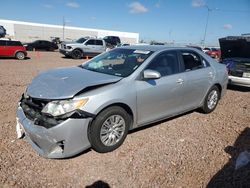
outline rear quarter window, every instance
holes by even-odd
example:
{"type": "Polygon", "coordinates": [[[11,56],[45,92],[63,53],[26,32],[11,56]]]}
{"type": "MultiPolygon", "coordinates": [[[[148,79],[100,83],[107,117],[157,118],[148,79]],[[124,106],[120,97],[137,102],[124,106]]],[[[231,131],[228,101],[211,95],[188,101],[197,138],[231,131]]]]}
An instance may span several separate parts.
{"type": "Polygon", "coordinates": [[[0,46],[5,46],[6,45],[6,41],[0,40],[0,46]]]}
{"type": "Polygon", "coordinates": [[[17,41],[7,41],[7,45],[10,46],[22,46],[21,42],[17,41]]]}
{"type": "Polygon", "coordinates": [[[99,40],[96,40],[96,45],[101,45],[102,46],[103,45],[103,41],[99,40]]]}

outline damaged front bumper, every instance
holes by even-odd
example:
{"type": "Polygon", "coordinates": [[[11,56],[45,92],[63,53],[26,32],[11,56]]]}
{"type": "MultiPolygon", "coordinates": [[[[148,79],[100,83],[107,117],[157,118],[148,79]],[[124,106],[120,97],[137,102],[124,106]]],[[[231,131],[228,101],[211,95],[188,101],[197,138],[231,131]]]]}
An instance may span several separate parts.
{"type": "Polygon", "coordinates": [[[45,128],[47,127],[37,125],[31,120],[27,118],[19,102],[17,110],[17,129],[23,129],[18,131],[20,137],[20,131],[24,131],[24,137],[32,146],[32,148],[42,156],[46,158],[65,158],[73,156],[91,147],[88,137],[88,125],[92,119],[91,117],[85,118],[69,118],[61,122],[57,125],[50,128],[45,128]]]}
{"type": "Polygon", "coordinates": [[[71,56],[72,54],[72,50],[70,51],[68,51],[64,49],[59,49],[59,52],[64,55],[67,56],[71,56]]]}

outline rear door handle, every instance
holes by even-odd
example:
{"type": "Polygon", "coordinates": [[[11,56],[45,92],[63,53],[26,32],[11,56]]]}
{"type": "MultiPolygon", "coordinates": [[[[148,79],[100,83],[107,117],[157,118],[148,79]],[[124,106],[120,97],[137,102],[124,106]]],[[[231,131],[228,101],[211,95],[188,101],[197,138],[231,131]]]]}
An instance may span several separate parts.
{"type": "Polygon", "coordinates": [[[181,84],[185,81],[182,79],[178,79],[176,82],[176,83],[181,84]]]}

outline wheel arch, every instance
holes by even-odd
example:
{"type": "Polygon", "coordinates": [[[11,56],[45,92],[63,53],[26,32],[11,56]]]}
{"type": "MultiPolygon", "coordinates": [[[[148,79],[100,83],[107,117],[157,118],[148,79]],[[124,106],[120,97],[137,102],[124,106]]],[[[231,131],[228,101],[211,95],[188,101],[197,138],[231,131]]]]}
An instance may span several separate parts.
{"type": "MultiPolygon", "coordinates": [[[[128,113],[131,118],[131,122],[129,126],[129,131],[133,126],[133,124],[135,119],[135,115],[133,111],[130,106],[126,104],[121,102],[115,102],[117,103],[113,103],[106,106],[99,110],[97,114],[94,116],[96,117],[104,110],[108,108],[113,106],[117,106],[122,108],[128,113]]],[[[91,123],[88,125],[91,126],[91,123]]]]}
{"type": "Polygon", "coordinates": [[[18,52],[22,52],[26,58],[26,52],[22,50],[16,50],[13,57],[17,57],[16,56],[18,52]]]}
{"type": "Polygon", "coordinates": [[[220,94],[219,98],[220,100],[222,90],[222,86],[218,83],[216,83],[211,87],[216,86],[219,90],[220,94]]]}
{"type": "Polygon", "coordinates": [[[199,105],[200,106],[202,106],[206,97],[206,96],[212,87],[216,86],[219,90],[220,93],[219,98],[220,100],[221,96],[222,88],[221,84],[217,83],[212,84],[214,85],[210,85],[212,86],[208,88],[205,95],[204,96],[201,101],[199,105]]]}

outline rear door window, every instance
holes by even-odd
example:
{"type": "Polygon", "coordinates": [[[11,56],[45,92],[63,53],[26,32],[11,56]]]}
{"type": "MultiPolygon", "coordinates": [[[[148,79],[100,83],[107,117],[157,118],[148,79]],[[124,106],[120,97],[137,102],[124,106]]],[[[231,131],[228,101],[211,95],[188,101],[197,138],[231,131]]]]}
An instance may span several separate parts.
{"type": "Polygon", "coordinates": [[[196,52],[190,51],[181,51],[181,55],[183,60],[184,68],[185,71],[187,71],[199,69],[206,67],[206,63],[205,60],[201,59],[200,54],[199,56],[196,52]]]}

